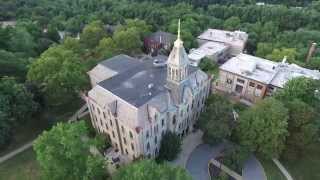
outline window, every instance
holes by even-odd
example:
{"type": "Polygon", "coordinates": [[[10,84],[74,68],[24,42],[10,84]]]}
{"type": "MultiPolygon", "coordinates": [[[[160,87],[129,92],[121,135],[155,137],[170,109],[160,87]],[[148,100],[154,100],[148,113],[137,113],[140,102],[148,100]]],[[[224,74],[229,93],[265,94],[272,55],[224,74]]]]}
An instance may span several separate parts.
{"type": "Polygon", "coordinates": [[[237,82],[243,84],[244,84],[245,81],[242,79],[237,79],[237,82]]]}
{"type": "Polygon", "coordinates": [[[258,85],[257,88],[258,89],[260,90],[264,88],[263,87],[262,85],[258,85]]]}
{"type": "Polygon", "coordinates": [[[103,126],[103,123],[101,119],[99,118],[101,126],[103,126]]]}
{"type": "Polygon", "coordinates": [[[255,87],[255,83],[251,82],[249,84],[250,87],[255,87]]]}
{"type": "Polygon", "coordinates": [[[131,143],[131,147],[132,151],[134,151],[134,147],[133,143],[131,143]]]}
{"type": "Polygon", "coordinates": [[[97,108],[97,111],[100,116],[100,110],[101,109],[97,108]]]}
{"type": "Polygon", "coordinates": [[[106,119],[106,115],[104,111],[103,114],[104,119],[106,119]]]}
{"type": "Polygon", "coordinates": [[[113,130],[112,133],[113,138],[115,138],[115,135],[113,130]]]}
{"type": "Polygon", "coordinates": [[[164,125],[164,119],[161,120],[162,128],[164,125]]]}
{"type": "Polygon", "coordinates": [[[133,135],[131,131],[129,131],[130,138],[133,139],[133,135]]]}
{"type": "Polygon", "coordinates": [[[181,110],[180,116],[183,117],[183,111],[181,110]]]}
{"type": "Polygon", "coordinates": [[[124,127],[122,125],[121,127],[122,133],[125,133],[124,127]]]}
{"type": "Polygon", "coordinates": [[[147,131],[146,133],[146,137],[148,140],[149,136],[149,131],[147,131]]]}
{"type": "Polygon", "coordinates": [[[158,141],[157,142],[157,137],[156,135],[154,141],[156,145],[158,141]]]}
{"type": "Polygon", "coordinates": [[[150,143],[148,141],[147,146],[147,151],[151,150],[150,149],[150,143]]]}
{"type": "Polygon", "coordinates": [[[108,131],[108,126],[106,122],[105,125],[105,126],[108,131]]]}
{"type": "Polygon", "coordinates": [[[113,124],[111,118],[110,121],[110,125],[112,128],[113,124]]]}
{"type": "Polygon", "coordinates": [[[128,156],[128,152],[126,148],[125,151],[128,156]]]}
{"type": "Polygon", "coordinates": [[[232,80],[228,78],[227,78],[226,82],[228,83],[226,84],[232,84],[232,80]]]}
{"type": "Polygon", "coordinates": [[[124,136],[123,140],[124,144],[127,144],[126,138],[124,136]]]}
{"type": "Polygon", "coordinates": [[[154,117],[155,120],[157,120],[157,114],[155,114],[154,117]]]}
{"type": "Polygon", "coordinates": [[[235,91],[238,93],[242,93],[243,88],[244,87],[240,85],[236,85],[235,91]]]}
{"type": "Polygon", "coordinates": [[[175,125],[176,123],[176,116],[174,114],[172,124],[175,125]]]}

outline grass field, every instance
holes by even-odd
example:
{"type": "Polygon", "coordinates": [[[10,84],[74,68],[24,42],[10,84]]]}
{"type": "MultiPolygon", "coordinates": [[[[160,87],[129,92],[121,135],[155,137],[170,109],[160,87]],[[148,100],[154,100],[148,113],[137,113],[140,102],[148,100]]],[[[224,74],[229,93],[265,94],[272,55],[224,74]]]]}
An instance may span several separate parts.
{"type": "Polygon", "coordinates": [[[37,137],[44,130],[49,129],[54,122],[63,121],[67,120],[67,119],[81,106],[79,105],[84,103],[80,101],[75,101],[75,102],[66,106],[61,107],[57,108],[53,108],[45,110],[40,114],[34,117],[33,117],[29,120],[27,120],[25,124],[21,125],[14,129],[14,135],[9,145],[4,149],[0,150],[0,156],[2,156],[14,150],[31,141],[37,137]]]}
{"type": "Polygon", "coordinates": [[[33,150],[29,149],[29,150],[25,151],[0,165],[0,180],[36,180],[40,179],[40,175],[39,166],[36,160],[35,154],[33,150]]]}
{"type": "Polygon", "coordinates": [[[286,180],[286,179],[282,174],[281,172],[271,159],[270,160],[266,160],[261,158],[259,158],[259,160],[261,163],[264,169],[268,180],[286,180]]]}
{"type": "MultiPolygon", "coordinates": [[[[51,109],[44,111],[38,116],[33,118],[26,122],[26,124],[20,126],[15,129],[14,137],[9,145],[4,150],[0,151],[0,156],[2,156],[13,150],[18,148],[36,138],[43,131],[50,128],[54,122],[66,121],[80,106],[84,102],[78,101],[68,105],[68,106],[51,109]]],[[[37,163],[34,151],[33,151],[31,147],[28,151],[23,152],[1,164],[0,165],[0,180],[36,180],[40,179],[39,174],[39,167],[37,163]]]]}
{"type": "Polygon", "coordinates": [[[294,180],[320,180],[320,142],[318,142],[306,149],[306,150],[297,160],[287,161],[281,160],[281,161],[287,169],[292,176],[293,176],[294,180]]]}

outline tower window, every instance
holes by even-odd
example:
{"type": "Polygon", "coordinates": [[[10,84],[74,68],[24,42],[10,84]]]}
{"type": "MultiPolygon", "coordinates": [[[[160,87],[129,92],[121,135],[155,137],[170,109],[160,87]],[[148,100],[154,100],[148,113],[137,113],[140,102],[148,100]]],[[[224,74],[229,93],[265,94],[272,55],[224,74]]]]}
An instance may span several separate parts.
{"type": "Polygon", "coordinates": [[[176,123],[176,116],[174,114],[172,124],[175,125],[176,123]]]}

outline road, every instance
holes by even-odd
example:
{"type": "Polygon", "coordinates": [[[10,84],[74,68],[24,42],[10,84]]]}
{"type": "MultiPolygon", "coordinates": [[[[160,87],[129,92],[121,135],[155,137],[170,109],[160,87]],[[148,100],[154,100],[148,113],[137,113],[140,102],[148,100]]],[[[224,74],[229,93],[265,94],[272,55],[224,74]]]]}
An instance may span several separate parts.
{"type": "Polygon", "coordinates": [[[192,152],[187,162],[187,163],[186,167],[189,172],[193,178],[195,180],[210,180],[210,178],[208,172],[208,163],[211,159],[216,157],[220,155],[220,153],[225,147],[224,143],[213,147],[210,146],[205,144],[201,144],[192,152]]]}
{"type": "Polygon", "coordinates": [[[267,180],[267,178],[265,174],[264,170],[261,164],[256,158],[254,155],[251,155],[247,161],[245,163],[242,173],[243,173],[242,175],[244,180],[267,180]]]}

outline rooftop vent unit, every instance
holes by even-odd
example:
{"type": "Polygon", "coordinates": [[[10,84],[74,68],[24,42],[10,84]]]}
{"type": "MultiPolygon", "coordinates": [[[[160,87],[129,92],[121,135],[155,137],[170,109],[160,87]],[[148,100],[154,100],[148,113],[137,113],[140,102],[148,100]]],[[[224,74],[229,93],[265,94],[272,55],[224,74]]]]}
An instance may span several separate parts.
{"type": "Polygon", "coordinates": [[[167,62],[168,61],[156,59],[153,61],[153,65],[156,67],[161,67],[166,66],[167,62]]]}

